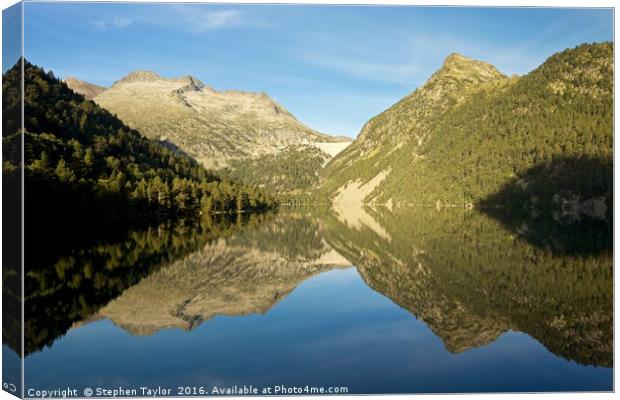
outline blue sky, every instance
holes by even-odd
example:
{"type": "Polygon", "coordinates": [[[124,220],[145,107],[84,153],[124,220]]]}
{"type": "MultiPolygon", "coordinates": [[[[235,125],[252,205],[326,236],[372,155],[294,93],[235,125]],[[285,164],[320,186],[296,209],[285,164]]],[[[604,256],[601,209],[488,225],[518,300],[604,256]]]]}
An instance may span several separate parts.
{"type": "Polygon", "coordinates": [[[3,40],[2,47],[2,71],[5,71],[16,63],[21,53],[21,22],[22,18],[21,13],[21,4],[15,4],[10,7],[3,10],[2,13],[2,36],[3,40]]]}
{"type": "Polygon", "coordinates": [[[106,87],[135,69],[152,70],[164,76],[192,75],[219,90],[232,89],[267,92],[306,124],[325,133],[355,137],[365,122],[422,84],[440,66],[447,55],[456,52],[492,63],[506,74],[524,74],[535,68],[553,53],[586,42],[613,40],[613,11],[608,9],[490,8],[444,8],[345,6],[204,5],[197,4],[25,3],[25,56],[31,62],[53,71],[60,77],[74,76],[106,87]]]}

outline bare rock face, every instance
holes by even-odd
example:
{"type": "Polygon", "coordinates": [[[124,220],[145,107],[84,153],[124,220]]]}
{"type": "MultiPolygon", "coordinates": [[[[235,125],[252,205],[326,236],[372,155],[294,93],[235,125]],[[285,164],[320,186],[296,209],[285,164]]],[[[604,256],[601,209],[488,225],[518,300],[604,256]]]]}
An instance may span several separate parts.
{"type": "Polygon", "coordinates": [[[104,92],[107,88],[90,83],[83,81],[73,77],[68,77],[63,81],[75,92],[81,94],[87,99],[92,99],[98,95],[104,92]]]}
{"type": "Polygon", "coordinates": [[[123,83],[146,82],[154,82],[164,79],[156,73],[150,71],[140,70],[136,70],[124,77],[119,81],[115,82],[113,86],[123,83]]]}
{"type": "Polygon", "coordinates": [[[307,144],[320,146],[326,143],[349,143],[349,139],[332,137],[318,132],[299,122],[291,113],[265,93],[254,93],[238,91],[217,91],[193,77],[165,78],[148,71],[135,71],[115,82],[112,87],[95,98],[97,103],[115,114],[130,126],[150,138],[168,141],[209,168],[219,168],[227,166],[231,160],[248,158],[268,154],[276,154],[288,146],[307,144]]]}
{"type": "Polygon", "coordinates": [[[446,58],[442,67],[432,78],[437,79],[441,77],[451,77],[457,80],[466,80],[472,83],[482,83],[492,81],[506,76],[498,71],[497,68],[490,64],[482,61],[472,59],[456,53],[452,53],[446,58]]]}

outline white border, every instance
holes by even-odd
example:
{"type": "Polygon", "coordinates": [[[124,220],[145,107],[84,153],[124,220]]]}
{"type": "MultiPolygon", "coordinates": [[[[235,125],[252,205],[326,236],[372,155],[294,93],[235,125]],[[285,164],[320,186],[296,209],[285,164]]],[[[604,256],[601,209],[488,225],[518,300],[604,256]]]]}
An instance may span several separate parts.
{"type": "MultiPolygon", "coordinates": [[[[522,1],[514,0],[495,1],[485,0],[470,1],[464,0],[439,1],[435,0],[414,1],[402,0],[376,0],[372,1],[364,0],[315,0],[309,1],[289,0],[284,2],[253,0],[237,1],[211,0],[206,3],[277,4],[318,4],[327,5],[331,4],[352,5],[406,5],[429,6],[447,6],[516,7],[585,7],[590,8],[597,7],[614,8],[614,43],[617,43],[617,32],[615,28],[615,2],[607,0],[591,0],[587,1],[561,0],[522,1]]],[[[491,398],[510,399],[525,399],[533,397],[543,397],[547,399],[607,399],[616,398],[613,393],[591,393],[518,394],[500,394],[494,393],[486,394],[446,395],[414,395],[424,399],[445,399],[447,395],[465,399],[491,398]]],[[[614,366],[616,350],[615,334],[618,330],[619,325],[615,313],[619,300],[617,294],[616,274],[614,268],[614,366]]],[[[131,2],[172,3],[204,3],[204,1],[192,0],[179,1],[171,0],[134,0],[131,2]]],[[[618,107],[615,98],[618,78],[614,75],[614,144],[615,142],[615,130],[618,107]]],[[[372,397],[384,399],[403,400],[413,395],[379,395],[372,397]]],[[[4,9],[18,2],[14,0],[0,0],[0,7],[4,9]]],[[[330,396],[330,398],[341,399],[348,399],[361,398],[367,396],[348,395],[350,396],[330,396]]],[[[620,171],[620,166],[617,162],[614,149],[614,179],[620,171]]],[[[620,200],[614,187],[614,209],[619,210],[620,200]]],[[[0,400],[7,400],[16,398],[1,390],[0,400]]],[[[614,249],[618,248],[620,241],[614,230],[614,249]]],[[[24,54],[23,42],[24,16],[22,7],[22,54],[24,54]]],[[[620,255],[614,251],[614,265],[620,265],[618,262],[620,255]]],[[[618,377],[618,371],[614,368],[614,388],[618,377]]],[[[251,397],[225,397],[229,399],[247,399],[251,397]]],[[[294,399],[300,397],[282,396],[281,399],[294,399]]],[[[619,215],[615,213],[614,218],[614,229],[619,215]]],[[[128,2],[120,0],[109,0],[104,2],[128,2]]],[[[75,0],[62,0],[62,2],[82,2],[75,0]]],[[[614,50],[614,65],[617,65],[615,54],[614,50]]],[[[22,305],[22,324],[24,310],[22,305]]],[[[22,239],[22,257],[23,255],[23,237],[22,239]]],[[[1,175],[0,177],[0,193],[1,191],[1,175]]],[[[53,1],[41,0],[45,2],[55,2],[53,1]]],[[[0,256],[2,251],[0,242],[0,256]]],[[[267,398],[258,396],[253,398],[267,398]]],[[[0,17],[0,30],[2,24],[0,17]]],[[[0,52],[2,44],[0,39],[0,52]]],[[[0,211],[2,202],[0,198],[0,211]]],[[[22,283],[22,296],[24,287],[22,283]]],[[[34,0],[26,0],[27,3],[34,0]]],[[[0,377],[2,371],[0,365],[0,377]]],[[[313,396],[301,396],[307,398],[313,396]]],[[[182,397],[177,399],[186,399],[182,397]]]]}

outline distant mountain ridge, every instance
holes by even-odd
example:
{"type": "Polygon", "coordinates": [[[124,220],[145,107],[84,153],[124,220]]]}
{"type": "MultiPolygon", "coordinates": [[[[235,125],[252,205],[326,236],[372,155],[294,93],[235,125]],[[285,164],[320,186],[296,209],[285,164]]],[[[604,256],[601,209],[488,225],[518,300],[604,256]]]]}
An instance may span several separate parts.
{"type": "Polygon", "coordinates": [[[74,77],[67,77],[64,81],[65,84],[75,92],[83,95],[87,99],[91,100],[98,95],[108,89],[102,86],[97,85],[78,79],[74,77]]]}
{"type": "MultiPolygon", "coordinates": [[[[218,91],[189,75],[178,78],[165,78],[151,71],[137,70],[116,81],[109,89],[100,91],[93,98],[95,102],[115,114],[127,124],[147,136],[167,143],[192,157],[208,168],[216,169],[228,166],[233,161],[278,153],[290,146],[309,145],[317,147],[331,157],[349,144],[350,139],[343,137],[334,137],[321,133],[302,124],[285,108],[264,92],[256,93],[232,90],[218,91]]],[[[75,91],[84,90],[86,83],[75,82],[75,91]]]]}

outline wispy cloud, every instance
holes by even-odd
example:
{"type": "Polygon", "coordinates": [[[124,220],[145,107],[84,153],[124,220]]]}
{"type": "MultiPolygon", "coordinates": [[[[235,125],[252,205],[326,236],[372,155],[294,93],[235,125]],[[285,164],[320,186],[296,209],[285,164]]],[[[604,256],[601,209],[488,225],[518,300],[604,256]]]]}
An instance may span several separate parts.
{"type": "Polygon", "coordinates": [[[216,11],[207,11],[193,15],[188,17],[188,29],[197,32],[203,32],[218,29],[247,25],[248,22],[243,13],[238,10],[220,10],[216,11]]]}
{"type": "Polygon", "coordinates": [[[132,19],[120,17],[115,17],[117,18],[105,19],[104,18],[91,20],[89,22],[91,26],[98,30],[104,31],[109,30],[114,30],[123,29],[129,27],[133,23],[132,19]]]}
{"type": "Polygon", "coordinates": [[[381,43],[381,51],[377,51],[376,47],[364,45],[364,39],[347,40],[322,33],[313,33],[306,36],[306,40],[303,46],[300,46],[297,56],[303,62],[311,65],[357,79],[362,80],[385,82],[406,86],[410,86],[419,80],[424,71],[419,64],[406,57],[401,56],[405,53],[401,45],[395,46],[393,44],[381,43]]]}
{"type": "MultiPolygon", "coordinates": [[[[203,33],[221,29],[255,27],[261,27],[270,26],[270,24],[256,16],[256,15],[246,10],[234,9],[209,8],[192,5],[176,5],[169,10],[174,14],[176,20],[180,22],[175,25],[181,29],[193,33],[203,33]]],[[[162,25],[169,24],[169,15],[168,14],[164,20],[153,18],[150,22],[162,25]]]]}
{"type": "Polygon", "coordinates": [[[315,54],[313,55],[306,55],[303,57],[306,62],[324,68],[330,69],[360,79],[366,79],[403,84],[412,84],[418,80],[423,70],[418,66],[409,64],[391,63],[382,62],[360,58],[343,56],[324,56],[315,54]]]}
{"type": "Polygon", "coordinates": [[[206,7],[202,5],[180,4],[175,4],[165,7],[154,7],[138,14],[134,12],[129,15],[121,17],[106,16],[91,19],[87,21],[90,28],[98,31],[119,30],[134,25],[148,25],[183,31],[198,34],[222,29],[254,27],[267,27],[272,25],[248,10],[242,10],[238,8],[206,7]]]}

